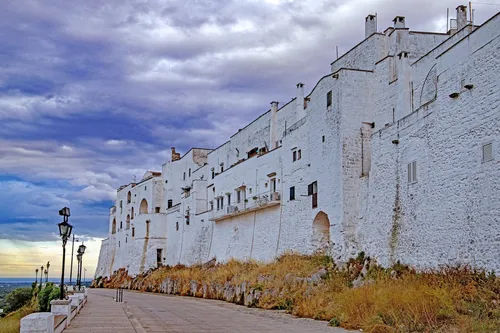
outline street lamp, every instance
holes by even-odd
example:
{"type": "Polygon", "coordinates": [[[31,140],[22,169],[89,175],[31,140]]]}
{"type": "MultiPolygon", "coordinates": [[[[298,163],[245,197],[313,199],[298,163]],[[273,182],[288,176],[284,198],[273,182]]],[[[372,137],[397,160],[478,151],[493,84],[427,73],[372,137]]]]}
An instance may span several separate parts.
{"type": "Polygon", "coordinates": [[[39,271],[37,267],[35,270],[36,274],[36,277],[35,284],[39,283],[38,282],[38,271],[39,271]]]}
{"type": "Polygon", "coordinates": [[[61,276],[60,293],[60,300],[64,299],[64,279],[65,257],[65,246],[67,241],[71,234],[72,226],[68,222],[68,218],[70,215],[70,209],[67,207],[65,207],[59,211],[59,215],[63,216],[64,220],[58,224],[60,236],[63,242],[63,247],[62,270],[61,276]]]}
{"type": "Polygon", "coordinates": [[[43,282],[44,268],[44,267],[45,266],[41,266],[40,277],[40,284],[44,283],[43,282]]]}
{"type": "Polygon", "coordinates": [[[46,269],[46,282],[48,282],[48,276],[49,272],[50,262],[47,262],[46,269]]]}
{"type": "Polygon", "coordinates": [[[81,274],[80,268],[82,260],[82,254],[78,253],[76,257],[77,257],[77,287],[79,291],[80,289],[80,272],[81,274]]]}
{"type": "Polygon", "coordinates": [[[82,265],[82,259],[84,252],[85,254],[86,246],[82,243],[79,247],[77,251],[78,255],[77,254],[78,264],[78,289],[81,290],[81,283],[82,265]]]}
{"type": "MultiPolygon", "coordinates": [[[[71,259],[70,276],[70,285],[72,285],[72,278],[73,262],[74,248],[75,236],[73,233],[72,242],[72,246],[71,259]]],[[[76,239],[77,242],[80,240],[76,239]]]]}

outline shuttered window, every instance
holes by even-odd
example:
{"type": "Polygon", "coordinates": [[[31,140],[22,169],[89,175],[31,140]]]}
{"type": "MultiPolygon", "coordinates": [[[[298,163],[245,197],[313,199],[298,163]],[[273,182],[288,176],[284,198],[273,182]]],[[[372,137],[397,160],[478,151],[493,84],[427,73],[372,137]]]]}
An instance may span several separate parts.
{"type": "Polygon", "coordinates": [[[488,144],[483,145],[482,150],[482,161],[485,162],[493,160],[493,145],[492,143],[488,143],[488,144]]]}
{"type": "Polygon", "coordinates": [[[413,183],[417,182],[417,162],[415,161],[408,163],[408,183],[413,183]]]}
{"type": "Polygon", "coordinates": [[[290,200],[295,200],[295,187],[293,186],[291,187],[290,188],[290,200]]]}

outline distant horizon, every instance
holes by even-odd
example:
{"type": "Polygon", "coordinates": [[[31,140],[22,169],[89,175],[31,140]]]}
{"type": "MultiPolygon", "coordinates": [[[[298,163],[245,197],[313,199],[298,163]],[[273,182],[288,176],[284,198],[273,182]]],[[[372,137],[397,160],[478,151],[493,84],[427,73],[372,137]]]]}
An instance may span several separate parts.
{"type": "MultiPolygon", "coordinates": [[[[0,277],[0,283],[7,283],[26,282],[35,282],[33,278],[27,277],[0,277]]],[[[49,282],[56,282],[56,283],[60,282],[60,278],[49,278],[49,282]]],[[[89,281],[93,280],[93,277],[85,277],[87,278],[82,278],[82,281],[89,281]]],[[[69,283],[69,277],[67,280],[65,277],[65,283],[69,283]]],[[[76,278],[72,280],[72,284],[76,283],[76,278]]]]}

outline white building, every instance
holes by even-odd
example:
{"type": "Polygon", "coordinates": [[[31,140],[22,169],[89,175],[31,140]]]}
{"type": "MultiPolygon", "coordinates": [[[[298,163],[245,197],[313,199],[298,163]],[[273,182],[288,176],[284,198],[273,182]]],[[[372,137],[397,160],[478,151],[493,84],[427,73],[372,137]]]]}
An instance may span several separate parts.
{"type": "Polygon", "coordinates": [[[231,259],[268,261],[287,251],[310,253],[320,250],[328,252],[340,262],[363,251],[385,265],[399,261],[421,268],[462,263],[500,272],[500,167],[499,154],[500,132],[500,13],[479,27],[468,23],[466,6],[457,7],[456,26],[446,34],[411,31],[405,27],[405,17],[395,17],[394,26],[377,33],[377,16],[369,15],[366,19],[366,39],[331,64],[331,72],[322,77],[308,95],[304,95],[304,84],[296,84],[297,97],[281,107],[272,101],[271,109],[236,133],[225,143],[214,149],[193,148],[181,157],[172,147],[172,159],[163,165],[161,172],[147,172],[140,182],[119,187],[115,205],[110,212],[109,237],[103,241],[96,276],[108,276],[121,267],[133,275],[159,265],[191,264],[205,262],[213,258],[222,261],[231,259]]]}

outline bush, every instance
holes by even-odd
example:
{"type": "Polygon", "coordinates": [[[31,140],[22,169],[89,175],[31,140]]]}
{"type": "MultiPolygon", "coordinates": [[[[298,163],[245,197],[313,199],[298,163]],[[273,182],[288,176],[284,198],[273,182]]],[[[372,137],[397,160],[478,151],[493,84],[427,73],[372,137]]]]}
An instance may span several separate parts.
{"type": "Polygon", "coordinates": [[[10,312],[15,311],[19,309],[30,301],[32,297],[32,289],[28,287],[24,287],[26,288],[18,288],[14,290],[10,293],[7,296],[5,301],[7,306],[6,308],[6,312],[10,312]]]}
{"type": "Polygon", "coordinates": [[[39,309],[40,312],[49,312],[50,310],[50,296],[54,288],[53,283],[50,282],[46,284],[45,288],[41,290],[38,297],[39,309]]]}

